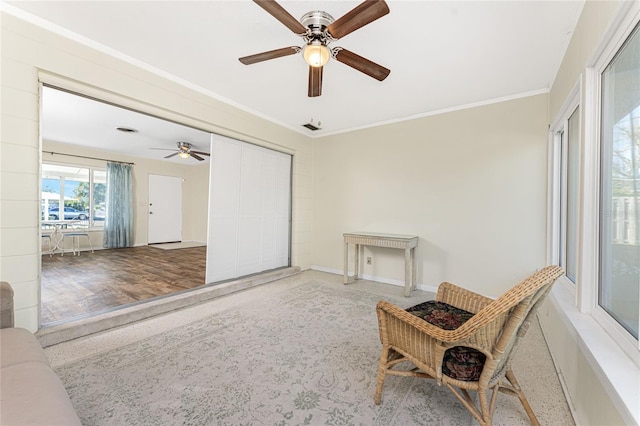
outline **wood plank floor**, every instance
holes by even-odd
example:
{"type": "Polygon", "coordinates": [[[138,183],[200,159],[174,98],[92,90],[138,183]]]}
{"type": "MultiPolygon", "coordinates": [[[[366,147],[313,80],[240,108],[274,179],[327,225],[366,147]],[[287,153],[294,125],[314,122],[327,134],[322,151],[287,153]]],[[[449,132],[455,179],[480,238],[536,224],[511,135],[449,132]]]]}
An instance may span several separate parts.
{"type": "Polygon", "coordinates": [[[45,325],[107,310],[148,299],[205,285],[206,247],[201,247],[167,250],[146,246],[129,248],[97,250],[93,253],[84,251],[80,256],[73,256],[70,252],[64,255],[42,256],[41,325],[45,325]]]}

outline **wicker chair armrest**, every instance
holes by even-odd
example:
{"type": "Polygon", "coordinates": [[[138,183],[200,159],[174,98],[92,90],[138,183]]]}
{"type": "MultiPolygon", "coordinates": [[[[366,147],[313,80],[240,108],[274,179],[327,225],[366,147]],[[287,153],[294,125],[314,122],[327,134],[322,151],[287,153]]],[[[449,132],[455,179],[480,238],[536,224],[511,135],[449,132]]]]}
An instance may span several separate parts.
{"type": "Polygon", "coordinates": [[[471,341],[475,342],[474,346],[478,347],[485,346],[481,341],[489,342],[493,343],[494,338],[500,333],[500,328],[504,319],[504,314],[498,318],[490,318],[485,315],[475,315],[460,327],[454,330],[445,330],[431,324],[424,320],[389,302],[384,301],[380,301],[377,305],[378,316],[381,321],[382,315],[388,314],[409,325],[419,332],[424,334],[449,346],[453,346],[471,341]],[[479,339],[478,333],[480,331],[483,336],[479,339]],[[380,311],[385,311],[381,316],[380,311]],[[496,327],[491,326],[495,323],[496,327]]]}
{"type": "Polygon", "coordinates": [[[444,282],[439,285],[436,300],[448,304],[475,314],[477,313],[494,300],[471,291],[448,282],[444,282]]]}

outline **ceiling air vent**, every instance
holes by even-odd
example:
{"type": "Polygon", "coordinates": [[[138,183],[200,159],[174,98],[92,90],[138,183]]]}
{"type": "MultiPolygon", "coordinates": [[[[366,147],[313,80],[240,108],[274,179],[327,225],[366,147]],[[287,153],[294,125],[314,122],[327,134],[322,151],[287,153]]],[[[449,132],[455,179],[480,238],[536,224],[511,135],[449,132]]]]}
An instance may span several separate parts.
{"type": "Polygon", "coordinates": [[[126,133],[137,133],[138,131],[138,130],[133,128],[121,126],[122,127],[117,127],[116,130],[126,133]]]}
{"type": "Polygon", "coordinates": [[[315,125],[312,119],[310,122],[302,125],[304,127],[312,131],[316,131],[320,129],[321,129],[321,122],[318,122],[316,126],[316,123],[315,125]]]}

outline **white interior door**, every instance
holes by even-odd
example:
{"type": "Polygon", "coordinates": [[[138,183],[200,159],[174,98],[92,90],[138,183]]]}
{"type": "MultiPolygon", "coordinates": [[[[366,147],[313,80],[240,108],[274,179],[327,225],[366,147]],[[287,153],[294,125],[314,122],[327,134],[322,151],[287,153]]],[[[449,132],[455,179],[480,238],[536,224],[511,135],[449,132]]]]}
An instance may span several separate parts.
{"type": "Polygon", "coordinates": [[[149,174],[148,239],[149,244],[182,241],[182,179],[177,177],[156,175],[149,174]]]}

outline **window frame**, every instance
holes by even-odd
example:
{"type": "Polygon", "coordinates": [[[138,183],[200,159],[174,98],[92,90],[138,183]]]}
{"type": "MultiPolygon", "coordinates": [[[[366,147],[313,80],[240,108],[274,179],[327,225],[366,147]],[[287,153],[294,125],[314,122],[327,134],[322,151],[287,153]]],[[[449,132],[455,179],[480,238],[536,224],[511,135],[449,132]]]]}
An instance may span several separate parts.
{"type": "MultiPolygon", "coordinates": [[[[582,123],[583,108],[581,108],[580,98],[581,88],[579,81],[574,86],[557,116],[556,120],[549,126],[549,154],[551,174],[549,193],[551,198],[548,221],[549,227],[547,233],[550,242],[548,264],[564,265],[566,261],[566,233],[567,201],[562,199],[567,196],[567,173],[568,143],[563,143],[562,134],[567,132],[569,119],[577,109],[582,123]]],[[[580,243],[576,249],[576,256],[578,261],[576,267],[576,279],[575,283],[565,275],[558,280],[575,296],[577,292],[576,288],[580,274],[579,262],[580,256],[580,243]]],[[[582,180],[579,174],[578,179],[578,197],[582,197],[581,186],[582,180]]],[[[580,239],[580,216],[578,213],[577,224],[578,242],[580,239]]],[[[580,160],[582,156],[582,144],[580,144],[578,155],[580,160]]],[[[582,130],[580,130],[579,140],[582,141],[582,130]]]]}
{"type": "Polygon", "coordinates": [[[583,173],[588,176],[587,171],[592,171],[593,178],[589,180],[588,185],[583,193],[584,200],[589,202],[589,206],[583,209],[583,217],[586,224],[582,234],[589,234],[588,238],[591,242],[588,254],[582,260],[585,285],[588,289],[583,296],[581,311],[590,313],[599,325],[615,340],[618,345],[638,363],[640,351],[640,339],[636,339],[604,309],[599,304],[599,290],[600,272],[599,268],[600,258],[600,238],[601,234],[600,213],[601,188],[602,108],[602,76],[609,65],[616,56],[628,38],[640,23],[640,10],[635,13],[629,13],[624,21],[610,37],[591,65],[586,70],[585,98],[586,98],[585,108],[589,113],[585,127],[585,134],[589,130],[585,138],[585,162],[583,173]]]}
{"type": "Polygon", "coordinates": [[[559,265],[562,259],[561,215],[565,213],[561,196],[566,195],[562,190],[564,168],[561,142],[557,130],[566,129],[568,119],[576,108],[580,107],[579,185],[578,240],[576,281],[575,286],[566,276],[560,279],[559,284],[574,297],[574,305],[581,314],[587,314],[636,365],[640,367],[640,339],[636,339],[598,304],[600,239],[601,122],[602,104],[602,74],[636,27],[640,24],[640,2],[632,2],[622,7],[600,45],[586,65],[584,73],[573,87],[549,128],[549,169],[550,177],[548,187],[549,200],[547,233],[548,239],[547,261],[559,265]]]}
{"type": "MultiPolygon", "coordinates": [[[[567,234],[568,226],[568,190],[569,136],[569,120],[576,112],[581,123],[581,111],[579,99],[579,84],[573,88],[567,101],[561,110],[559,117],[550,128],[550,135],[551,153],[553,168],[553,201],[556,205],[552,214],[552,227],[550,231],[554,248],[550,263],[555,263],[566,269],[568,242],[567,234]]],[[[575,285],[578,280],[578,268],[579,244],[576,244],[575,251],[576,263],[575,267],[576,273],[575,281],[564,275],[563,280],[571,285],[572,290],[575,294],[575,285]]],[[[578,236],[579,234],[580,219],[577,215],[575,225],[578,236]]],[[[578,165],[581,155],[580,143],[578,143],[578,165]]],[[[578,175],[577,186],[579,199],[580,176],[578,175]]],[[[579,130],[578,141],[581,141],[581,130],[579,130]]]]}
{"type": "MultiPolygon", "coordinates": [[[[89,212],[93,211],[95,203],[94,188],[95,179],[94,172],[98,171],[106,173],[106,167],[102,167],[77,163],[71,163],[61,162],[42,160],[41,166],[50,165],[74,168],[85,169],[89,170],[89,178],[88,182],[89,188],[89,212]]],[[[102,221],[102,225],[96,227],[95,223],[94,214],[89,214],[89,230],[100,231],[104,229],[104,222],[102,221]]],[[[42,169],[40,175],[40,186],[42,186],[42,169]]],[[[43,219],[47,221],[47,218],[43,219]]],[[[42,223],[40,227],[42,228],[42,223]]]]}

